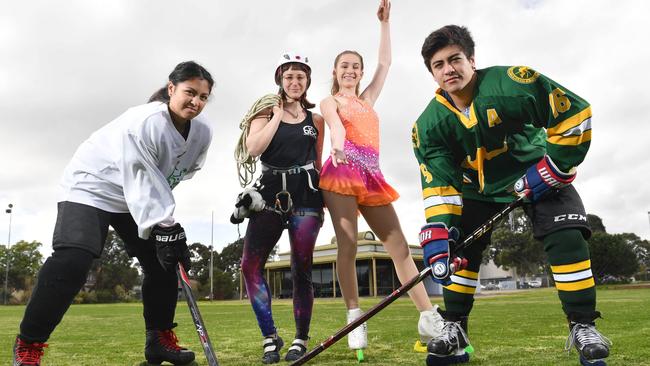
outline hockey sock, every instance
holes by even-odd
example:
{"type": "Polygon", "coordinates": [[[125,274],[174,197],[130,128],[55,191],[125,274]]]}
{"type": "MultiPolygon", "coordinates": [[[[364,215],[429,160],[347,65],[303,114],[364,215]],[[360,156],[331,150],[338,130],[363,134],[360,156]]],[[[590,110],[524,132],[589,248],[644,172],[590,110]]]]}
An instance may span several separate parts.
{"type": "Polygon", "coordinates": [[[457,272],[451,276],[452,284],[443,288],[443,293],[445,308],[447,312],[459,315],[465,315],[469,314],[473,306],[475,289],[478,284],[478,273],[467,269],[457,272]]]}
{"type": "Polygon", "coordinates": [[[75,297],[85,282],[94,257],[91,253],[85,250],[76,248],[59,248],[54,251],[51,257],[47,259],[39,272],[37,282],[20,325],[20,336],[24,341],[44,343],[59,323],[75,297]]]}
{"type": "Polygon", "coordinates": [[[564,229],[548,235],[543,239],[545,250],[547,252],[554,280],[563,309],[566,314],[575,313],[591,313],[595,311],[596,299],[595,285],[591,270],[591,265],[587,243],[578,229],[564,229]]]}

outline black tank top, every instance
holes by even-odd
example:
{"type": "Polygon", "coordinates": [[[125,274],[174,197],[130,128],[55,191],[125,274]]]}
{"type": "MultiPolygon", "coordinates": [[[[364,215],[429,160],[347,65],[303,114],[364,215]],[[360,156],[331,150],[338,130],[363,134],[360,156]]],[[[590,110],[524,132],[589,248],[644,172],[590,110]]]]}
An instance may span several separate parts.
{"type": "Polygon", "coordinates": [[[280,122],[279,126],[268,147],[262,154],[260,159],[262,162],[275,167],[287,168],[295,166],[300,166],[316,159],[315,147],[318,136],[318,132],[313,122],[312,113],[306,110],[306,117],[302,122],[293,124],[291,123],[280,122]]]}
{"type": "MultiPolygon", "coordinates": [[[[316,160],[316,145],[318,137],[318,131],[314,124],[311,111],[306,111],[306,117],[302,122],[293,124],[281,122],[269,145],[260,158],[262,163],[277,169],[285,169],[305,165],[316,160]]],[[[307,173],[311,176],[312,185],[318,189],[318,172],[313,170],[308,173],[303,171],[299,174],[287,175],[287,189],[290,193],[294,204],[294,208],[323,208],[323,203],[321,191],[312,191],[309,187],[307,173]]],[[[273,206],[276,194],[282,190],[282,176],[267,173],[262,175],[260,182],[261,186],[260,192],[267,204],[273,206]]]]}

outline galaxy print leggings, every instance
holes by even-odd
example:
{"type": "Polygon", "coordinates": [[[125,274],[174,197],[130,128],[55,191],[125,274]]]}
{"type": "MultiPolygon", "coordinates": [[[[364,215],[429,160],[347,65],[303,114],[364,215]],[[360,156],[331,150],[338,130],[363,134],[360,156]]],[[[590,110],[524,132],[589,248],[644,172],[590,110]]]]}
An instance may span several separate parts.
{"type": "MultiPolygon", "coordinates": [[[[274,212],[264,210],[250,217],[245,237],[241,265],[247,292],[263,336],[270,336],[276,333],[276,329],[272,315],[270,290],[267,281],[263,276],[264,266],[271,251],[280,238],[284,228],[281,216],[274,212]]],[[[301,209],[295,208],[294,212],[313,213],[306,215],[302,214],[292,215],[289,220],[288,227],[291,250],[291,267],[293,282],[293,306],[296,325],[296,338],[307,340],[309,332],[313,304],[312,263],[314,247],[322,222],[322,209],[301,209]]]]}

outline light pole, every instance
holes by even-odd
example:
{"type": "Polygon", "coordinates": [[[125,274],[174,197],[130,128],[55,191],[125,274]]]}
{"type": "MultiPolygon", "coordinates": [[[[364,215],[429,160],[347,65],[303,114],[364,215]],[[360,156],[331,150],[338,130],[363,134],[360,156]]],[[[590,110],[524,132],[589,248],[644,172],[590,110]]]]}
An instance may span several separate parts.
{"type": "Polygon", "coordinates": [[[9,203],[7,210],[6,208],[6,213],[9,214],[9,227],[8,232],[7,251],[6,268],[5,275],[4,298],[4,304],[7,305],[8,282],[8,278],[10,261],[10,253],[11,233],[12,212],[13,204],[9,203]]]}
{"type": "Polygon", "coordinates": [[[214,211],[212,211],[211,218],[211,233],[210,254],[210,266],[209,270],[210,284],[210,293],[209,298],[211,302],[213,299],[213,248],[213,243],[214,221],[214,211]]]}

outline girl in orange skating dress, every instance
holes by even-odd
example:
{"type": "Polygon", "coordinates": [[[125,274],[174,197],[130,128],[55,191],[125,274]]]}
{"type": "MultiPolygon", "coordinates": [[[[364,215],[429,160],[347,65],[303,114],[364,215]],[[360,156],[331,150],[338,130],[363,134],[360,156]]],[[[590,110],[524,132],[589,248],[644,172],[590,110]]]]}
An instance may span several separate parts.
{"type": "Polygon", "coordinates": [[[379,121],[377,115],[370,105],[355,96],[337,93],[335,97],[347,100],[346,106],[339,108],[338,114],[346,132],[346,137],[344,143],[344,150],[348,163],[334,167],[330,157],[325,163],[321,173],[320,187],[325,190],[344,195],[355,196],[358,204],[365,206],[377,206],[386,205],[396,200],[400,195],[386,182],[379,168],[379,121]]]}
{"type": "MultiPolygon", "coordinates": [[[[336,266],[339,284],[347,309],[347,322],[351,322],[363,314],[359,306],[356,266],[358,215],[359,211],[372,230],[378,237],[393,261],[400,282],[405,283],[419,274],[412,257],[392,203],[400,196],[384,179],[379,167],[379,121],[373,107],[382,89],[391,60],[389,19],[390,7],[388,0],[382,0],[377,13],[381,26],[381,34],[377,69],[369,85],[363,92],[359,94],[359,84],[363,74],[363,60],[360,54],[354,51],[344,51],[337,56],[334,63],[332,94],[320,103],[322,115],[330,129],[332,148],[331,155],[325,163],[321,172],[320,185],[335,231],[338,249],[336,266]]],[[[408,292],[420,314],[418,329],[420,337],[416,349],[426,351],[426,343],[441,332],[442,318],[430,301],[423,284],[419,283],[408,292]]],[[[364,349],[367,345],[367,326],[365,323],[348,334],[348,346],[353,349],[364,349]]]]}

